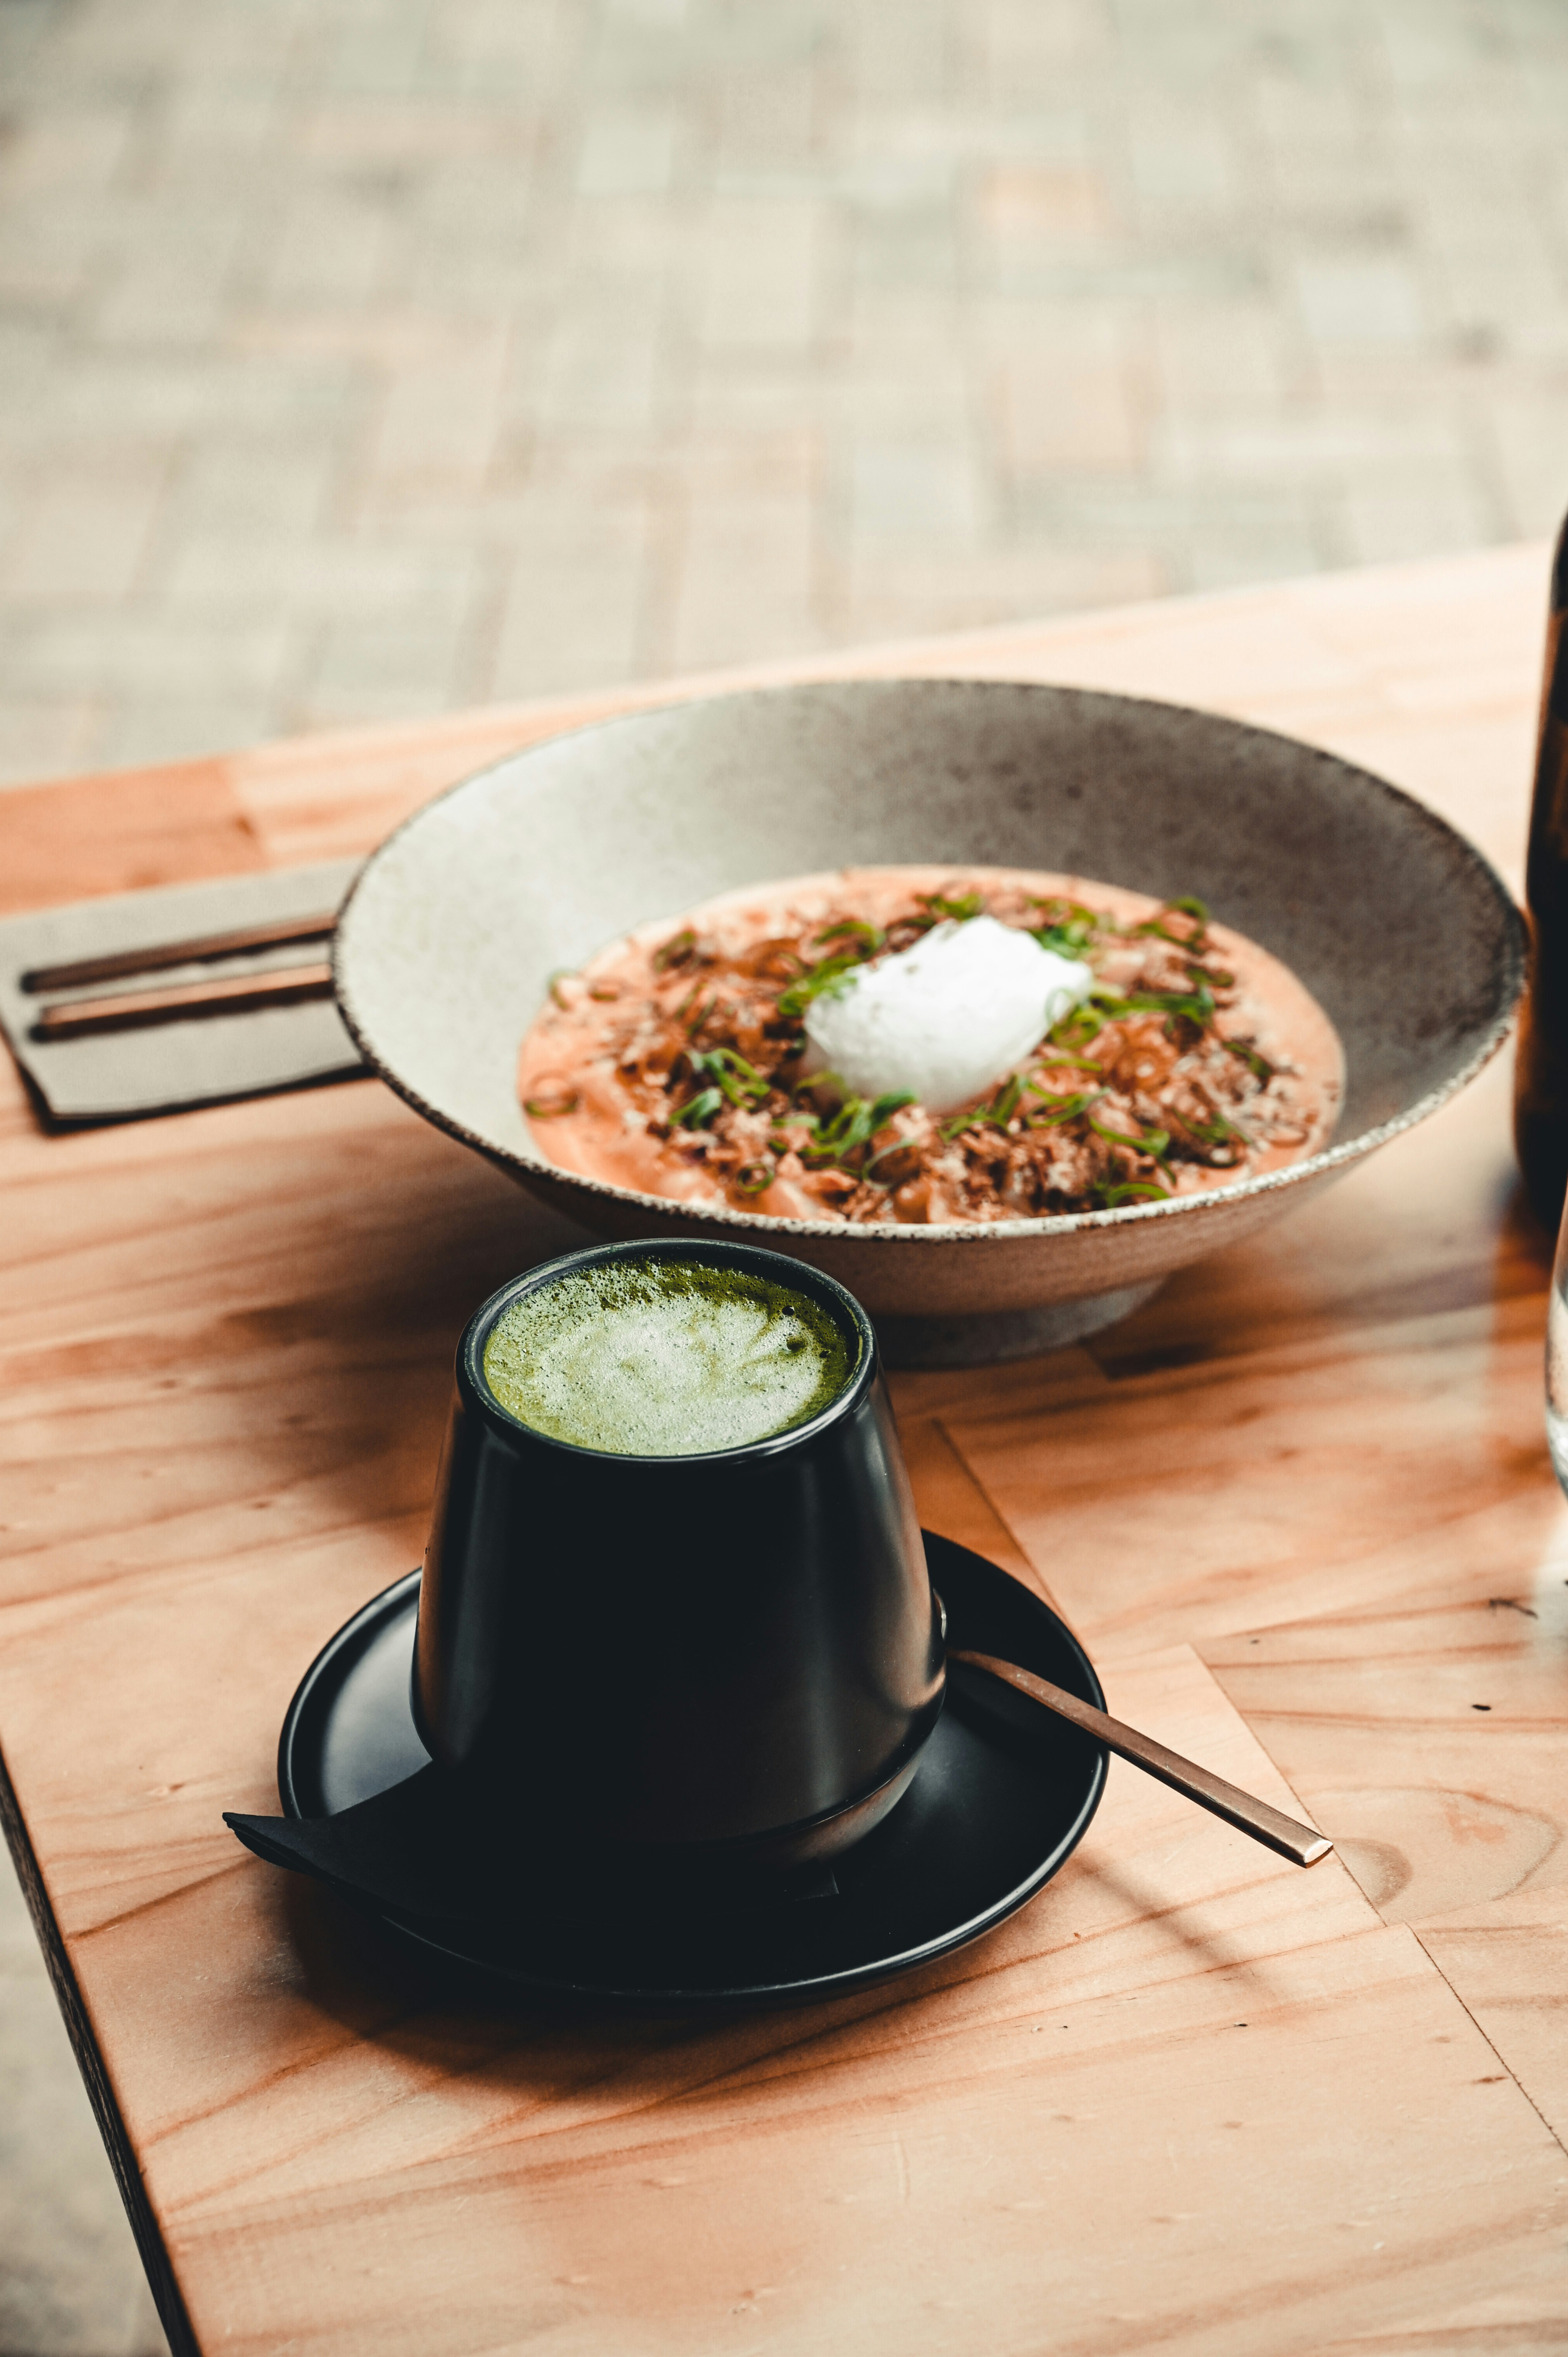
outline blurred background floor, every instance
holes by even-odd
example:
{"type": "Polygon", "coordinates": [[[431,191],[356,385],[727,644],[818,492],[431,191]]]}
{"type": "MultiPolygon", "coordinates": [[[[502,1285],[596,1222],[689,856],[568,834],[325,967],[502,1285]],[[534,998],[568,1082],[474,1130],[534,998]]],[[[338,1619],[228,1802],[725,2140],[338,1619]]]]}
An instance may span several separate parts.
{"type": "Polygon", "coordinates": [[[1568,16],[1552,0],[0,0],[0,777],[200,752],[279,732],[1541,533],[1567,497],[1568,16]]]}
{"type": "MultiPolygon", "coordinates": [[[[1558,0],[0,0],[0,781],[208,751],[279,733],[1545,533],[1568,500],[1568,18],[1558,0]]],[[[129,2357],[161,2345],[17,1896],[0,1895],[0,2357],[129,2357]]]]}
{"type": "Polygon", "coordinates": [[[20,1890],[0,1850],[0,2357],[166,2357],[166,2350],[115,2186],[70,2050],[20,1890]]]}

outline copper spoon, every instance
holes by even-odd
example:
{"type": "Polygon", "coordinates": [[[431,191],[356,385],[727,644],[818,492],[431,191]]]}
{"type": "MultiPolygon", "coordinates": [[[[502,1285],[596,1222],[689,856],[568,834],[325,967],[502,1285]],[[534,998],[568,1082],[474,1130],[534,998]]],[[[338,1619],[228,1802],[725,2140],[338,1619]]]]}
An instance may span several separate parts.
{"type": "MultiPolygon", "coordinates": [[[[1031,1672],[998,1658],[965,1649],[952,1649],[948,1656],[993,1676],[1086,1732],[1107,1748],[1294,1864],[1308,1867],[1330,1853],[1334,1845],[1314,1828],[1297,1821],[1031,1672]]],[[[946,1615],[937,1599],[945,1631],[946,1615]]]]}

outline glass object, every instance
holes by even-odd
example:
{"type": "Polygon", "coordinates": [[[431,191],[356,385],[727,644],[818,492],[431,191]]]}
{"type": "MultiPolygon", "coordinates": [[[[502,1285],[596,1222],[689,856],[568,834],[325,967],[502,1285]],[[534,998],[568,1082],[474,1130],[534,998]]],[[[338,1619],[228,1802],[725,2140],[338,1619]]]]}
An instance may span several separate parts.
{"type": "Polygon", "coordinates": [[[1568,1493],[1568,1220],[1564,1220],[1559,1235],[1549,1302],[1546,1350],[1546,1420],[1549,1446],[1557,1479],[1568,1493]]]}
{"type": "Polygon", "coordinates": [[[1520,1013],[1515,1085],[1515,1135],[1518,1156],[1531,1205],[1545,1225],[1558,1226],[1568,1183],[1568,635],[1563,627],[1568,606],[1568,528],[1565,524],[1555,551],[1552,571],[1538,747],[1528,856],[1526,898],[1530,937],[1530,978],[1520,1013]]]}

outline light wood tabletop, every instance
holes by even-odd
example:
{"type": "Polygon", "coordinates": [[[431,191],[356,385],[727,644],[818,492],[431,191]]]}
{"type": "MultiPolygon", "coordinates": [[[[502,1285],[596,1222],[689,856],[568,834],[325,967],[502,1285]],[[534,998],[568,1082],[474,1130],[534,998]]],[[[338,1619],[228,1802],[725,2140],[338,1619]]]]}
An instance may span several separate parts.
{"type": "MultiPolygon", "coordinates": [[[[1541,1354],[1550,1252],[1514,1186],[1506,1057],[1454,1103],[1279,1227],[1174,1279],[1141,1314],[1082,1346],[995,1370],[899,1376],[895,1392],[924,1517],[1048,1594],[1092,1651],[1115,1713],[1333,1835],[1337,1854],[1303,1874],[1118,1762],[1090,1835],[1056,1882],[991,1938],[912,1977],[807,2010],[662,2019],[455,1999],[371,1923],[240,1851],[220,1812],[274,1809],[277,1727],[302,1668],[349,1613],[418,1559],[457,1331],[489,1289],[575,1235],[372,1082],[74,1135],[45,1135],[7,1065],[2,1114],[5,1561],[0,1583],[0,1730],[11,1833],[176,2351],[454,2357],[528,2348],[564,2357],[836,2357],[846,2352],[1411,2357],[1563,2349],[1568,2321],[1568,1520],[1543,1445],[1541,1354]]],[[[1102,684],[1211,706],[1302,734],[1385,773],[1465,828],[1518,885],[1525,823],[1546,560],[1532,549],[1170,603],[795,667],[789,675],[914,671],[1102,684]]],[[[220,760],[25,789],[0,798],[0,893],[10,909],[360,851],[434,790],[526,738],[690,683],[280,745],[220,760]]]]}

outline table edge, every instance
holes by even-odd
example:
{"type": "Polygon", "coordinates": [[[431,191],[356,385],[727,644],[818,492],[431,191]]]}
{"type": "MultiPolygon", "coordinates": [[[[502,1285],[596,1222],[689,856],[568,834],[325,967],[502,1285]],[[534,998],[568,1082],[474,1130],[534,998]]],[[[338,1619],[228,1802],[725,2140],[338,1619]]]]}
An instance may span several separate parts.
{"type": "Polygon", "coordinates": [[[112,2082],[107,2073],[72,1965],[46,1893],[37,1858],[0,1747],[0,1822],[62,2018],[171,2353],[171,2357],[202,2357],[166,2245],[157,2226],[112,2082]]]}

